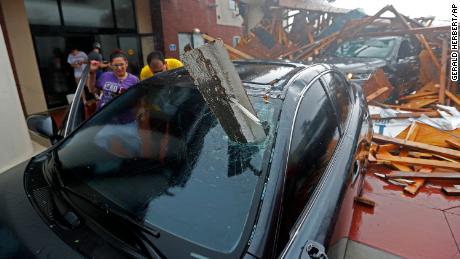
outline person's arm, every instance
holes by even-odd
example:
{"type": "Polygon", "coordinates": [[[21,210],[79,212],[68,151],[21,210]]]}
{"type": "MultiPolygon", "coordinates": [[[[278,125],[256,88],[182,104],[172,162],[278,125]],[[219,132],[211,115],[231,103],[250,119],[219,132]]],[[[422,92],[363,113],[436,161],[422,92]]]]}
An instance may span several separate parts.
{"type": "Polygon", "coordinates": [[[90,62],[90,69],[87,81],[87,85],[89,90],[91,93],[95,93],[97,92],[96,83],[96,72],[99,67],[99,62],[94,60],[90,62]]]}

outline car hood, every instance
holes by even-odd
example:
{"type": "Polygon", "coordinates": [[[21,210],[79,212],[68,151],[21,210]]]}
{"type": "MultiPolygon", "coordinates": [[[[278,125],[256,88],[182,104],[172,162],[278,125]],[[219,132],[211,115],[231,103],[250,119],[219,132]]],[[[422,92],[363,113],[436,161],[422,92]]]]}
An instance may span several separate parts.
{"type": "Polygon", "coordinates": [[[26,161],[0,174],[0,207],[2,212],[0,214],[0,258],[82,258],[64,243],[53,233],[36,212],[28,198],[24,186],[24,173],[27,167],[28,161],[26,161]]]}
{"type": "Polygon", "coordinates": [[[387,61],[383,59],[373,58],[355,58],[333,57],[329,57],[316,60],[320,62],[330,64],[345,73],[365,73],[374,71],[379,68],[383,67],[387,65],[387,61]]]}

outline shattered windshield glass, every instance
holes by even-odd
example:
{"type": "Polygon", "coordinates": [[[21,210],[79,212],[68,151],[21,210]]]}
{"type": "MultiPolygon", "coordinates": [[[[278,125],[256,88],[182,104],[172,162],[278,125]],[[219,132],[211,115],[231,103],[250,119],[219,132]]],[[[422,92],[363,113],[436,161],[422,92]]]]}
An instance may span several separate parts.
{"type": "Polygon", "coordinates": [[[385,58],[391,53],[394,48],[396,40],[394,39],[387,39],[383,38],[381,39],[375,38],[370,39],[366,39],[350,41],[347,41],[337,47],[335,51],[334,56],[339,57],[362,58],[385,58]]]}
{"type": "Polygon", "coordinates": [[[282,100],[271,99],[269,104],[259,97],[249,97],[260,119],[266,126],[268,137],[259,143],[247,144],[234,142],[229,139],[218,120],[210,110],[200,93],[195,88],[152,85],[145,82],[131,89],[102,110],[64,143],[57,151],[62,167],[62,176],[67,186],[76,189],[83,185],[88,186],[110,202],[109,206],[117,206],[142,222],[215,250],[222,251],[230,251],[238,244],[246,224],[254,199],[259,200],[255,191],[263,170],[264,152],[269,148],[275,127],[276,111],[282,100]]]}

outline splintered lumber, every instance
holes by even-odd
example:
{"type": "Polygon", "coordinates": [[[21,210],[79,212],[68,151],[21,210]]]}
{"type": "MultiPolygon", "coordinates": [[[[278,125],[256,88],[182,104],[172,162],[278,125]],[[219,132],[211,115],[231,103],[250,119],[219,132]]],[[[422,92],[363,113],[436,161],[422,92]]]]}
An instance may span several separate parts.
{"type": "Polygon", "coordinates": [[[435,98],[427,99],[422,99],[412,100],[409,102],[405,104],[401,105],[401,107],[410,108],[422,108],[426,106],[437,102],[438,101],[437,97],[433,97],[435,98]]]}
{"type": "Polygon", "coordinates": [[[363,205],[365,205],[371,207],[375,207],[375,202],[369,199],[362,196],[356,196],[355,198],[354,196],[354,201],[363,205]]]}
{"type": "Polygon", "coordinates": [[[447,156],[460,158],[460,151],[459,151],[452,149],[440,147],[435,146],[418,142],[388,137],[378,134],[374,134],[373,136],[373,140],[382,142],[395,144],[414,149],[441,155],[447,155],[447,156]]]}
{"type": "Polygon", "coordinates": [[[385,87],[378,89],[378,90],[366,97],[367,102],[369,102],[373,100],[384,93],[390,89],[389,87],[385,87]]]}
{"type": "Polygon", "coordinates": [[[441,62],[440,81],[439,79],[440,84],[439,99],[439,103],[441,104],[445,104],[445,97],[447,80],[446,79],[447,64],[448,60],[447,54],[448,50],[448,44],[446,39],[442,39],[442,47],[441,62]]]}
{"type": "Polygon", "coordinates": [[[441,32],[446,32],[450,31],[450,26],[441,26],[437,27],[426,27],[409,29],[393,31],[385,32],[368,32],[360,33],[356,36],[363,37],[375,37],[390,36],[394,36],[401,35],[402,36],[410,34],[426,33],[441,32]]]}
{"type": "Polygon", "coordinates": [[[460,100],[457,96],[450,92],[451,91],[446,90],[445,93],[445,95],[451,99],[456,105],[460,106],[460,100]]]}
{"type": "MultiPolygon", "coordinates": [[[[419,178],[414,178],[415,183],[411,185],[406,186],[404,189],[404,191],[409,193],[413,195],[415,195],[418,191],[424,184],[425,183],[425,179],[419,178]]],[[[419,172],[428,173],[432,172],[434,170],[430,167],[425,167],[427,166],[420,168],[419,172]]]]}
{"type": "Polygon", "coordinates": [[[399,100],[407,100],[416,99],[420,97],[424,97],[436,95],[439,92],[435,91],[424,91],[426,92],[422,92],[410,95],[404,96],[399,98],[399,100]]]}
{"type": "MultiPolygon", "coordinates": [[[[419,128],[416,139],[413,141],[421,142],[427,144],[443,147],[449,148],[451,147],[445,140],[453,141],[459,143],[460,141],[460,129],[453,130],[449,131],[441,130],[425,124],[417,122],[419,128]]],[[[410,128],[407,128],[399,134],[396,138],[405,138],[410,128]]]]}
{"type": "Polygon", "coordinates": [[[363,89],[365,95],[368,102],[376,100],[377,101],[383,101],[387,99],[390,95],[393,90],[393,87],[382,69],[377,69],[370,77],[367,81],[364,82],[363,89]]]}
{"type": "Polygon", "coordinates": [[[420,117],[423,115],[429,117],[439,117],[440,115],[438,111],[430,111],[428,112],[418,112],[402,113],[398,113],[393,116],[388,116],[382,117],[378,114],[375,114],[371,115],[371,119],[373,120],[388,119],[399,119],[416,118],[420,117]]]}
{"type": "MultiPolygon", "coordinates": [[[[236,55],[242,58],[247,59],[253,59],[255,58],[241,51],[230,46],[226,44],[224,44],[225,48],[230,52],[231,52],[236,55]]],[[[203,34],[201,35],[204,40],[211,41],[211,42],[216,40],[216,38],[214,38],[206,34],[203,34]]]]}
{"type": "Polygon", "coordinates": [[[195,84],[231,140],[244,143],[253,142],[257,142],[265,138],[265,132],[261,124],[243,86],[240,78],[224,47],[223,41],[217,40],[186,52],[183,56],[183,60],[185,67],[193,79],[195,84]]]}
{"type": "Polygon", "coordinates": [[[385,175],[385,177],[390,179],[395,178],[422,178],[426,179],[447,180],[456,180],[460,179],[460,173],[456,172],[431,172],[427,173],[423,172],[413,172],[397,171],[393,171],[388,174],[385,175]]]}
{"type": "Polygon", "coordinates": [[[388,162],[393,162],[410,164],[415,165],[429,166],[447,168],[453,169],[460,170],[460,163],[456,163],[444,161],[434,160],[428,159],[424,159],[405,157],[394,156],[392,155],[377,154],[376,156],[378,163],[379,161],[383,162],[387,161],[388,162]]]}
{"type": "Polygon", "coordinates": [[[445,140],[446,143],[451,146],[457,149],[460,149],[460,142],[456,142],[452,140],[446,139],[448,140],[445,140]]]}
{"type": "Polygon", "coordinates": [[[447,195],[457,196],[460,195],[460,189],[458,189],[454,187],[443,187],[442,191],[443,190],[447,195]]]}

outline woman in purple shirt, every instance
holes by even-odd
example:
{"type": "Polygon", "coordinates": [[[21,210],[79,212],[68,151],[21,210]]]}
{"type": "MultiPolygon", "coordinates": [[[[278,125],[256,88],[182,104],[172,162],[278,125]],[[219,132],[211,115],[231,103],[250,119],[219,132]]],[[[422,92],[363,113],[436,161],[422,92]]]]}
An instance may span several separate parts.
{"type": "Polygon", "coordinates": [[[138,83],[139,79],[135,76],[127,72],[128,62],[127,57],[121,50],[117,50],[110,55],[110,66],[112,71],[103,73],[96,81],[96,71],[98,70],[100,63],[97,61],[91,61],[90,67],[90,71],[88,79],[88,86],[91,93],[96,93],[98,90],[102,92],[101,98],[99,100],[97,104],[97,109],[100,109],[102,107],[115,97],[119,95],[125,91],[132,86],[138,83]]]}

